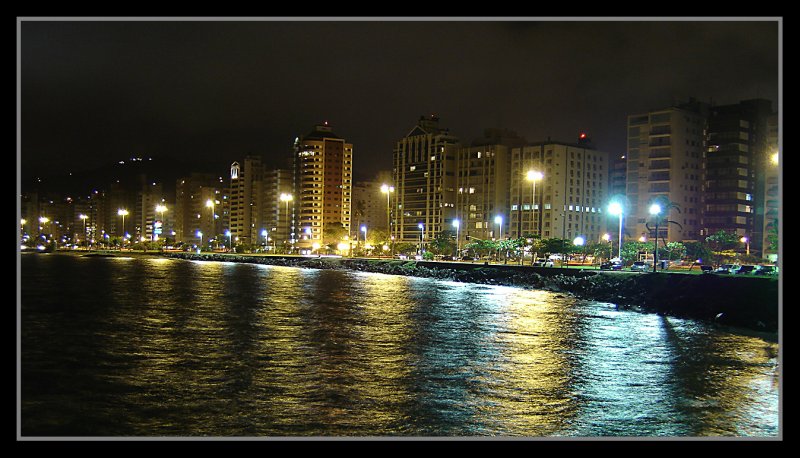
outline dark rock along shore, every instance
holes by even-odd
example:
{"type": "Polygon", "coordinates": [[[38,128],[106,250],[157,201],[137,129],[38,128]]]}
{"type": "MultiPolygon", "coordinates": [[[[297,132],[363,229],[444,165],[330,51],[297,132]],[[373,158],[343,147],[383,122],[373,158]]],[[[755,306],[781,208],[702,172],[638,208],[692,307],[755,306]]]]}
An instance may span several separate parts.
{"type": "Polygon", "coordinates": [[[609,273],[587,270],[525,267],[513,265],[494,265],[377,259],[365,259],[280,256],[256,256],[204,253],[182,253],[161,253],[167,257],[197,260],[254,263],[305,268],[350,270],[438,279],[451,281],[512,286],[568,293],[582,299],[613,303],[619,307],[635,308],[641,311],[683,318],[690,318],[766,332],[777,332],[779,324],[778,279],[753,277],[735,278],[710,274],[699,275],[655,273],[631,274],[609,273]]]}

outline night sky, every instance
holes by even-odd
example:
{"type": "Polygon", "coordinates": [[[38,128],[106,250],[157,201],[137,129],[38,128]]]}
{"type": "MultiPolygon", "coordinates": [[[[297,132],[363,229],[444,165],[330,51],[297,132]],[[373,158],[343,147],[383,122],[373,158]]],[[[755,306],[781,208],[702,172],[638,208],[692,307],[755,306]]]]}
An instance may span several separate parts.
{"type": "Polygon", "coordinates": [[[314,124],[328,121],[336,133],[354,144],[355,179],[368,178],[377,171],[391,168],[391,152],[397,140],[409,132],[421,115],[434,114],[466,144],[481,136],[485,127],[511,128],[530,141],[553,140],[574,141],[581,130],[587,132],[600,151],[625,152],[626,116],[694,98],[721,105],[758,97],[772,100],[775,111],[779,100],[779,23],[774,17],[745,21],[583,21],[393,20],[343,21],[324,18],[318,21],[43,21],[24,17],[21,23],[21,170],[23,176],[85,170],[132,156],[175,157],[224,173],[230,163],[249,153],[261,154],[276,166],[284,163],[294,138],[310,132],[314,124]]]}

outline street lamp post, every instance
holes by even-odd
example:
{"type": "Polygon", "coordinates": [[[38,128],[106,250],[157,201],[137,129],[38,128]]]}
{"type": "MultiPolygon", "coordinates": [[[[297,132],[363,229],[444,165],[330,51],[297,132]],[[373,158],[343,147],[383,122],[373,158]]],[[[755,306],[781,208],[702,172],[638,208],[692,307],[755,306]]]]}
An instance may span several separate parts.
{"type": "Polygon", "coordinates": [[[384,184],[381,187],[381,192],[386,194],[387,198],[386,215],[387,213],[387,229],[391,236],[391,230],[390,207],[390,195],[395,191],[395,187],[384,184]]]}
{"type": "MultiPolygon", "coordinates": [[[[531,233],[533,233],[534,224],[535,216],[535,195],[536,181],[542,179],[543,175],[540,171],[530,170],[527,173],[527,180],[532,182],[532,187],[531,210],[531,233]]],[[[519,235],[522,236],[522,234],[519,235]]]]}
{"type": "MultiPolygon", "coordinates": [[[[167,205],[160,204],[156,206],[156,212],[160,213],[160,219],[162,230],[162,231],[165,230],[164,217],[164,213],[168,210],[166,206],[167,205]]],[[[153,232],[154,236],[153,238],[155,241],[157,235],[154,226],[153,232]]]]}
{"type": "Polygon", "coordinates": [[[202,242],[203,234],[202,232],[198,230],[196,234],[199,239],[200,239],[200,243],[198,247],[198,252],[199,254],[202,250],[202,242]]]}
{"type": "Polygon", "coordinates": [[[284,193],[280,193],[280,200],[285,203],[286,207],[286,214],[287,222],[286,226],[287,230],[287,242],[293,242],[293,239],[290,239],[290,227],[289,202],[293,200],[292,194],[284,193]]]}
{"type": "MultiPolygon", "coordinates": [[[[576,246],[583,247],[586,242],[586,239],[585,239],[579,235],[571,242],[576,246]]],[[[585,253],[586,255],[586,250],[582,253],[584,254],[583,258],[581,258],[581,266],[583,266],[583,262],[586,258],[585,253]]],[[[584,250],[586,249],[585,247],[584,250]]]]}
{"type": "MultiPolygon", "coordinates": [[[[576,246],[584,247],[585,241],[585,240],[582,236],[578,236],[573,240],[573,244],[576,246]]],[[[583,262],[585,258],[585,256],[584,255],[584,259],[581,260],[581,265],[583,265],[583,262]]]]}
{"type": "Polygon", "coordinates": [[[267,229],[263,229],[261,234],[264,238],[265,247],[265,251],[269,250],[268,249],[268,246],[269,232],[267,229]]]}
{"type": "Polygon", "coordinates": [[[651,215],[655,216],[655,228],[654,249],[653,258],[654,256],[653,269],[653,273],[657,272],[658,254],[658,241],[659,235],[658,231],[659,225],[659,216],[662,210],[660,204],[655,203],[650,206],[649,211],[651,215]]]}
{"type": "Polygon", "coordinates": [[[80,214],[79,217],[79,218],[83,220],[83,226],[84,230],[83,233],[83,237],[87,239],[87,250],[88,248],[88,240],[86,228],[86,220],[88,217],[88,216],[84,214],[80,214]]]}
{"type": "Polygon", "coordinates": [[[750,247],[749,238],[745,236],[742,236],[740,240],[741,242],[746,244],[746,255],[749,256],[750,254],[750,247]]]}
{"type": "Polygon", "coordinates": [[[452,225],[456,228],[457,232],[456,241],[457,239],[457,247],[455,255],[456,261],[458,257],[460,250],[460,240],[459,236],[460,222],[458,219],[454,219],[452,223],[452,225]]]}
{"type": "MultiPolygon", "coordinates": [[[[496,223],[499,227],[499,233],[498,240],[502,240],[502,227],[503,219],[501,215],[497,215],[494,219],[495,225],[496,223]]],[[[498,244],[498,257],[497,261],[499,262],[500,248],[498,244]]]]}
{"type": "Polygon", "coordinates": [[[420,242],[419,255],[421,256],[423,251],[424,235],[424,226],[421,222],[420,224],[419,222],[418,227],[420,230],[420,242]]]}
{"type": "Polygon", "coordinates": [[[125,240],[125,216],[129,214],[129,212],[125,209],[118,209],[118,215],[122,217],[122,245],[124,248],[125,240]]]}
{"type": "Polygon", "coordinates": [[[211,209],[211,229],[212,237],[215,233],[216,235],[215,212],[215,201],[212,199],[208,199],[206,203],[206,207],[211,209]]]}
{"type": "Polygon", "coordinates": [[[230,230],[226,230],[225,235],[229,237],[229,244],[228,251],[232,251],[233,248],[232,243],[232,234],[230,230]]]}
{"type": "Polygon", "coordinates": [[[622,205],[617,202],[612,202],[609,206],[609,212],[613,215],[618,215],[619,219],[619,228],[618,251],[618,257],[621,262],[622,233],[623,217],[622,218],[623,212],[622,205]]]}
{"type": "MultiPolygon", "coordinates": [[[[43,216],[39,218],[39,222],[41,223],[40,230],[40,234],[45,232],[44,225],[48,223],[50,221],[48,217],[45,217],[43,216]]],[[[45,240],[47,240],[47,236],[45,233],[45,240]]]]}

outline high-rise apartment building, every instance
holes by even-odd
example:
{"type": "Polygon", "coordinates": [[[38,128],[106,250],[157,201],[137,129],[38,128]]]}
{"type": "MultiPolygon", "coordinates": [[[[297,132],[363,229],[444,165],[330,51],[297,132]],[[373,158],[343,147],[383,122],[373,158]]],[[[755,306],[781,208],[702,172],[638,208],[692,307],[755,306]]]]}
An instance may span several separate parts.
{"type": "Polygon", "coordinates": [[[611,164],[609,153],[593,149],[588,142],[578,143],[554,142],[549,141],[511,149],[510,204],[511,223],[508,230],[511,237],[530,234],[537,235],[544,239],[553,238],[572,239],[581,235],[587,242],[598,242],[606,231],[608,215],[605,211],[608,205],[611,164]],[[541,172],[541,179],[534,181],[528,179],[528,170],[541,172]],[[534,182],[536,186],[534,196],[534,182]]]}
{"type": "Polygon", "coordinates": [[[293,174],[291,170],[287,169],[264,169],[265,194],[264,199],[266,203],[265,221],[263,225],[265,230],[267,231],[266,236],[269,240],[264,241],[262,232],[262,241],[269,245],[271,250],[281,247],[281,251],[284,251],[288,246],[290,238],[290,223],[291,219],[289,214],[286,210],[286,202],[281,200],[280,196],[291,194],[293,189],[293,174]]]}
{"type": "Polygon", "coordinates": [[[426,241],[446,229],[450,229],[455,215],[455,182],[456,154],[459,140],[446,129],[439,127],[439,118],[432,115],[428,117],[422,116],[415,127],[404,137],[398,141],[393,152],[393,176],[397,206],[394,217],[392,234],[396,241],[416,242],[421,238],[426,241]]]}
{"type": "Polygon", "coordinates": [[[462,146],[456,149],[456,169],[455,218],[459,219],[458,231],[452,228],[445,228],[456,232],[462,240],[472,237],[480,239],[498,238],[501,234],[501,226],[495,223],[495,217],[500,221],[503,228],[502,234],[509,235],[508,227],[510,223],[516,224],[509,214],[510,203],[509,198],[510,148],[522,146],[526,141],[514,132],[502,129],[486,129],[483,137],[472,142],[471,146],[462,146]]]}
{"type": "Polygon", "coordinates": [[[190,176],[176,180],[176,195],[174,223],[175,237],[177,241],[182,241],[186,243],[201,243],[221,234],[222,230],[218,209],[222,202],[220,197],[223,193],[224,184],[220,178],[211,174],[193,173],[190,176]],[[198,231],[204,235],[198,236],[198,231]]]}
{"type": "Polygon", "coordinates": [[[138,235],[141,241],[147,241],[156,240],[156,234],[160,239],[171,235],[172,229],[172,225],[164,224],[168,221],[172,221],[173,217],[172,212],[168,211],[171,205],[167,205],[167,203],[162,184],[153,182],[147,185],[138,193],[137,198],[136,211],[132,213],[138,218],[137,226],[138,230],[138,235]],[[159,211],[156,209],[163,205],[164,211],[159,211]]]}
{"type": "Polygon", "coordinates": [[[705,143],[709,105],[692,100],[686,104],[629,116],[627,124],[627,205],[623,205],[625,234],[634,239],[644,236],[649,239],[655,236],[654,225],[650,224],[652,232],[646,228],[652,218],[649,212],[650,204],[657,198],[666,198],[681,210],[669,209],[668,219],[681,225],[665,224],[659,226],[659,237],[669,241],[700,240],[702,225],[705,143]]]}
{"type": "Polygon", "coordinates": [[[360,227],[365,227],[369,230],[386,230],[387,212],[387,195],[381,191],[381,187],[385,182],[369,180],[355,183],[352,188],[352,227],[350,233],[351,238],[364,237],[360,227]]]}
{"type": "Polygon", "coordinates": [[[766,178],[767,166],[770,160],[768,118],[773,114],[770,101],[762,99],[744,100],[737,104],[713,107],[709,119],[708,144],[706,156],[705,185],[704,232],[709,235],[721,230],[749,239],[751,252],[761,254],[763,242],[766,178]]]}
{"type": "Polygon", "coordinates": [[[298,249],[303,251],[311,249],[315,243],[321,246],[323,242],[323,231],[328,224],[341,224],[346,231],[350,231],[351,219],[351,204],[353,145],[334,133],[328,124],[316,125],[311,132],[304,136],[296,139],[294,146],[294,185],[292,225],[290,236],[298,249]]]}
{"type": "Polygon", "coordinates": [[[232,163],[230,169],[230,184],[227,198],[228,206],[229,229],[233,240],[243,244],[258,245],[264,241],[262,234],[264,230],[269,231],[274,225],[274,202],[269,201],[271,188],[270,175],[266,173],[260,156],[249,155],[244,158],[242,163],[236,162],[232,163]]]}

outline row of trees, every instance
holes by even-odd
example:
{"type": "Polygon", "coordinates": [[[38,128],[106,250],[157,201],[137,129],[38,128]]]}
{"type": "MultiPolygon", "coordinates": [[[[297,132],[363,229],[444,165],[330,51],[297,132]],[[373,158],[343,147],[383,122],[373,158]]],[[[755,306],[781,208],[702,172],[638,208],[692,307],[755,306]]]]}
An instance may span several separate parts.
{"type": "MultiPolygon", "coordinates": [[[[387,231],[375,228],[366,234],[366,240],[360,237],[350,238],[342,225],[337,223],[326,226],[323,232],[323,240],[318,252],[322,254],[338,253],[356,256],[378,256],[392,253],[413,256],[422,249],[424,258],[431,259],[438,255],[461,257],[490,258],[501,260],[515,260],[547,257],[554,254],[564,255],[583,261],[590,257],[597,261],[618,257],[617,247],[608,242],[589,242],[581,246],[574,245],[572,241],[559,238],[542,238],[530,235],[514,239],[486,240],[471,237],[459,244],[456,240],[456,233],[451,230],[443,231],[421,245],[417,242],[403,242],[393,243],[387,231]],[[341,253],[340,245],[345,240],[348,247],[346,253],[341,253]]],[[[720,231],[698,242],[666,242],[659,239],[657,259],[675,261],[686,259],[695,262],[718,265],[735,259],[744,262],[759,262],[760,258],[743,256],[740,252],[742,243],[736,234],[720,231]]],[[[653,256],[654,242],[629,241],[624,243],[621,252],[621,259],[626,265],[638,260],[643,253],[653,256]]],[[[235,243],[233,249],[237,253],[267,252],[276,253],[289,253],[292,247],[285,241],[270,244],[269,250],[264,244],[253,244],[235,243]]],[[[180,243],[168,238],[155,241],[134,242],[125,240],[124,246],[135,250],[158,251],[167,246],[186,247],[195,245],[180,243]]],[[[216,237],[204,239],[200,249],[209,251],[219,246],[228,246],[228,238],[221,234],[216,237]]],[[[111,237],[95,245],[107,248],[118,248],[123,246],[122,237],[111,237]]],[[[773,250],[777,250],[777,233],[769,239],[773,250]]]]}

